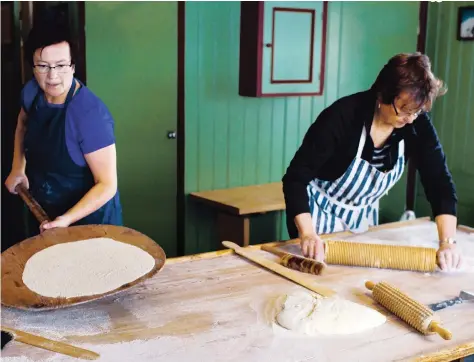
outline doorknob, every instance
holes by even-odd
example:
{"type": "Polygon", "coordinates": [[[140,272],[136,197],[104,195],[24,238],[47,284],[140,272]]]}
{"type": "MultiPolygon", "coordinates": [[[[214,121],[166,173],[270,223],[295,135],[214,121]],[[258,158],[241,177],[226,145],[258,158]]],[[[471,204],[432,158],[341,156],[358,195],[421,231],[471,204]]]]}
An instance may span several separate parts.
{"type": "Polygon", "coordinates": [[[167,139],[176,139],[177,136],[175,131],[168,131],[167,137],[169,138],[167,139]]]}

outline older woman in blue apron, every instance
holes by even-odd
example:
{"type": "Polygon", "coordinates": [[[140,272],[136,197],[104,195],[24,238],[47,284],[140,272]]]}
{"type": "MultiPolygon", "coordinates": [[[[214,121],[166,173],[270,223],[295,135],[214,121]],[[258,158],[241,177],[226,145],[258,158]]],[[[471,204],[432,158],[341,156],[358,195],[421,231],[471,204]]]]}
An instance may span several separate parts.
{"type": "Polygon", "coordinates": [[[364,232],[371,226],[378,224],[378,201],[401,179],[407,159],[411,157],[416,163],[425,192],[437,224],[440,244],[437,256],[441,269],[455,269],[460,267],[462,259],[456,248],[455,236],[457,223],[456,212],[457,199],[455,189],[442,148],[428,114],[436,97],[445,93],[441,81],[434,77],[428,57],[418,53],[396,55],[386,64],[369,90],[343,97],[322,111],[315,123],[311,125],[283,178],[283,189],[286,203],[287,225],[290,237],[300,238],[303,255],[324,261],[324,244],[319,235],[341,231],[364,232]]]}
{"type": "Polygon", "coordinates": [[[38,234],[41,230],[80,224],[122,224],[122,215],[117,185],[116,156],[113,119],[106,107],[92,92],[74,77],[74,48],[67,27],[53,18],[46,22],[37,24],[31,31],[25,46],[27,60],[33,66],[34,78],[23,87],[21,98],[22,105],[18,120],[15,138],[14,158],[11,172],[6,181],[6,186],[13,194],[18,184],[23,183],[53,221],[40,225],[29,212],[27,230],[28,236],[38,234]]]}

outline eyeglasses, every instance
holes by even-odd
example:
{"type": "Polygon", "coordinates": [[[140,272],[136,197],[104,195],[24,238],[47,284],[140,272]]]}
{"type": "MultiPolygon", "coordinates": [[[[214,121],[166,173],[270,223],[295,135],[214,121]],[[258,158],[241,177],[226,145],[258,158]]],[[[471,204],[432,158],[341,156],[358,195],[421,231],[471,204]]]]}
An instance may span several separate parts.
{"type": "Polygon", "coordinates": [[[41,64],[33,66],[39,74],[46,74],[50,72],[50,71],[54,69],[59,73],[67,73],[70,69],[72,63],[65,65],[64,64],[60,65],[53,66],[45,65],[41,64]]]}
{"type": "Polygon", "coordinates": [[[392,104],[393,108],[397,116],[402,117],[415,117],[415,118],[419,116],[423,111],[423,109],[421,109],[414,113],[400,112],[399,113],[395,105],[394,101],[393,99],[392,104]]]}

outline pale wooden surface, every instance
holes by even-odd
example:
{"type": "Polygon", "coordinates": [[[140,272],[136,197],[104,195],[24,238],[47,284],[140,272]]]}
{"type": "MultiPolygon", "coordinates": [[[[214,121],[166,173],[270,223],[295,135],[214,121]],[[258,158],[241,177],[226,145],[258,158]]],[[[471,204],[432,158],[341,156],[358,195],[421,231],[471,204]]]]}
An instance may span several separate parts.
{"type": "MultiPolygon", "coordinates": [[[[445,341],[437,335],[423,336],[389,313],[371,299],[371,292],[363,287],[366,280],[389,282],[417,300],[426,304],[452,298],[462,289],[472,289],[474,282],[474,233],[459,231],[458,240],[470,266],[466,271],[448,274],[437,272],[429,274],[401,271],[335,266],[329,266],[325,276],[303,275],[310,280],[335,290],[340,296],[376,309],[389,316],[389,322],[374,330],[351,336],[322,336],[310,338],[296,338],[280,329],[271,327],[271,302],[274,297],[301,287],[226,250],[207,254],[168,260],[163,270],[152,278],[122,294],[63,310],[39,313],[2,309],[2,322],[16,328],[57,338],[101,354],[99,361],[259,361],[398,361],[402,360],[447,361],[474,353],[474,305],[467,303],[442,310],[438,312],[445,327],[453,333],[453,340],[445,341]]],[[[417,221],[393,228],[384,228],[345,238],[364,242],[397,243],[408,245],[434,246],[437,235],[434,223],[427,221],[417,221]]],[[[47,361],[74,361],[69,358],[12,342],[2,352],[2,361],[47,361]],[[23,359],[8,359],[22,355],[23,359]]],[[[252,246],[247,249],[276,261],[276,256],[252,246]]],[[[294,252],[299,250],[293,242],[284,247],[294,252]]]]}
{"type": "Polygon", "coordinates": [[[286,206],[284,201],[284,197],[281,182],[232,188],[226,189],[221,189],[208,191],[196,192],[190,193],[191,197],[197,200],[213,206],[220,210],[239,215],[244,215],[256,213],[262,213],[266,212],[284,210],[286,206]]]}

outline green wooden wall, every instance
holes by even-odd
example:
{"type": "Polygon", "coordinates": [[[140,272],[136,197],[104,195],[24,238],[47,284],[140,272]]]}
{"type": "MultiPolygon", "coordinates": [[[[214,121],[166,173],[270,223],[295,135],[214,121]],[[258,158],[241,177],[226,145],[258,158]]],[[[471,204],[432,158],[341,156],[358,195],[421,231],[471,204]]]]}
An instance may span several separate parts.
{"type": "Polygon", "coordinates": [[[86,60],[88,85],[107,105],[114,117],[116,124],[119,187],[123,206],[125,225],[143,232],[159,243],[169,256],[177,255],[176,230],[176,140],[166,140],[166,129],[176,129],[177,115],[177,2],[86,2],[86,60]]]}
{"type": "MultiPolygon", "coordinates": [[[[240,17],[240,2],[211,2],[186,2],[185,89],[186,148],[185,153],[186,178],[185,183],[186,193],[198,191],[279,181],[309,126],[323,109],[342,96],[368,88],[372,83],[381,68],[393,54],[416,51],[419,2],[329,2],[326,71],[326,82],[323,97],[297,97],[262,99],[243,98],[238,95],[238,73],[240,17]]],[[[185,254],[217,249],[219,244],[215,234],[215,213],[208,208],[188,200],[186,204],[186,233],[185,254]]],[[[288,238],[283,216],[272,213],[254,218],[251,223],[251,242],[288,238]]],[[[383,220],[398,219],[404,209],[405,184],[403,179],[383,201],[381,207],[383,220]]]]}
{"type": "MultiPolygon", "coordinates": [[[[465,224],[474,226],[474,143],[472,139],[474,132],[474,41],[459,41],[455,38],[459,6],[474,5],[474,1],[465,2],[446,2],[429,4],[426,54],[430,56],[435,74],[445,81],[449,91],[435,103],[432,113],[432,118],[447,156],[448,165],[452,173],[458,194],[459,202],[459,222],[465,224]]],[[[417,195],[416,212],[420,215],[432,215],[420,183],[417,187],[417,195]]]]}

